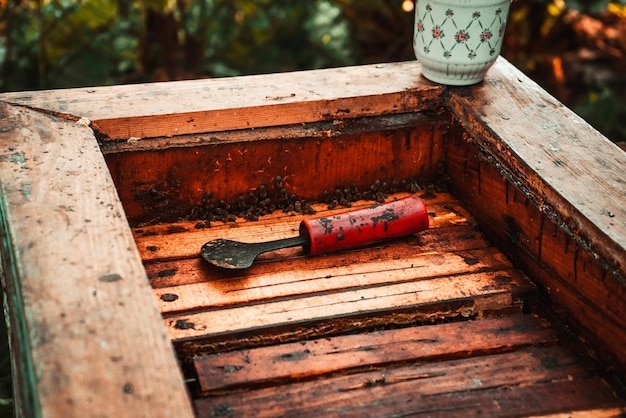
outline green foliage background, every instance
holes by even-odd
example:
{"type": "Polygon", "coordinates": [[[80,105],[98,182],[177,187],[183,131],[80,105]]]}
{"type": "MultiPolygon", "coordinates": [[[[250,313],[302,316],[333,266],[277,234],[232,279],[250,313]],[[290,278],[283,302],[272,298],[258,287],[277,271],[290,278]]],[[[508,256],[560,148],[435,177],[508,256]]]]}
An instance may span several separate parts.
{"type": "MultiPolygon", "coordinates": [[[[0,91],[16,91],[240,75],[354,65],[369,63],[412,60],[413,13],[402,10],[403,0],[108,0],[0,0],[0,91]]],[[[506,45],[503,54],[541,83],[541,68],[536,65],[539,52],[529,47],[546,44],[546,38],[559,15],[565,7],[596,14],[606,9],[610,2],[605,0],[514,0],[507,36],[514,40],[506,45]]],[[[577,95],[576,100],[565,102],[614,140],[626,141],[624,93],[613,86],[593,86],[577,95]]],[[[625,0],[611,2],[619,6],[626,16],[625,0]]]]}
{"type": "Polygon", "coordinates": [[[38,0],[7,0],[0,17],[0,90],[11,91],[188,78],[225,76],[349,65],[358,64],[359,60],[351,41],[350,26],[338,4],[330,1],[258,0],[38,0]]]}

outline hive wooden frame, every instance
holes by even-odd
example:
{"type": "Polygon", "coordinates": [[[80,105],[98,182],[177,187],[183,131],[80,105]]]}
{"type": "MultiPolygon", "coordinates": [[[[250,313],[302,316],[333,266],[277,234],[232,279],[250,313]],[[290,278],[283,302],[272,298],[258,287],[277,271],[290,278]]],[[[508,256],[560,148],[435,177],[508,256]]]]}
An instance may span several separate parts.
{"type": "Polygon", "coordinates": [[[193,416],[193,410],[170,342],[118,196],[100,148],[141,149],[149,138],[159,137],[158,147],[195,146],[192,134],[231,131],[253,134],[253,129],[446,108],[470,135],[487,165],[494,168],[571,241],[605,270],[593,286],[583,283],[568,291],[580,296],[580,306],[558,299],[559,289],[550,289],[566,313],[588,306],[589,311],[573,316],[574,322],[597,339],[618,366],[626,365],[626,348],[609,342],[607,335],[626,332],[626,314],[615,320],[624,309],[626,266],[626,154],[501,57],[481,84],[472,87],[450,88],[430,83],[421,76],[418,62],[398,63],[220,79],[1,94],[0,101],[0,214],[2,233],[2,271],[10,327],[17,409],[22,416],[193,416]],[[598,317],[607,319],[607,326],[597,324],[598,317]]]}

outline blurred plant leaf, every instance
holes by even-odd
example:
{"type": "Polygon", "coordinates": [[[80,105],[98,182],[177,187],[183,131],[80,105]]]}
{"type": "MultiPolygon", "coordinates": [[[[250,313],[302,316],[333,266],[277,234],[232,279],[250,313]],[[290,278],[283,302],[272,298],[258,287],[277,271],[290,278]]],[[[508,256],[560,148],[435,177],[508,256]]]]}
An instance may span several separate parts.
{"type": "Polygon", "coordinates": [[[622,123],[614,123],[617,121],[622,121],[626,120],[626,104],[615,92],[607,88],[600,91],[593,91],[586,96],[585,100],[573,107],[574,111],[606,136],[610,138],[626,138],[626,125],[622,123]]]}

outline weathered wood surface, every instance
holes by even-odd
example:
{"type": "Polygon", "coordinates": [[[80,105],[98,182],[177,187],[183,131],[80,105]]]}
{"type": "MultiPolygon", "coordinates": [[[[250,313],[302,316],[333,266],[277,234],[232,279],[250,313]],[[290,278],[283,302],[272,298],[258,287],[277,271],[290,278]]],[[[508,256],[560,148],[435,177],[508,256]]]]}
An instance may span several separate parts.
{"type": "Polygon", "coordinates": [[[149,137],[157,137],[305,123],[372,115],[407,112],[432,109],[444,88],[419,77],[421,67],[415,62],[406,62],[334,69],[228,78],[92,88],[69,89],[60,91],[5,93],[1,99],[10,103],[44,110],[56,115],[77,119],[83,117],[90,120],[92,128],[98,132],[102,139],[132,140],[149,137]]]}
{"type": "Polygon", "coordinates": [[[0,108],[0,212],[2,235],[2,265],[10,316],[17,410],[21,415],[29,417],[110,416],[123,417],[192,416],[192,410],[170,341],[163,326],[131,233],[102,156],[91,130],[51,116],[1,103],[0,108]]]}
{"type": "MultiPolygon", "coordinates": [[[[483,257],[483,262],[501,263],[508,266],[508,262],[504,260],[503,256],[492,249],[482,250],[486,245],[483,236],[471,226],[463,226],[458,228],[452,228],[423,232],[414,240],[407,240],[395,244],[393,252],[410,254],[414,256],[412,248],[419,244],[420,250],[424,252],[423,259],[432,261],[436,264],[449,264],[449,262],[458,261],[461,255],[446,255],[442,256],[443,252],[452,251],[467,257],[466,267],[470,272],[472,268],[468,263],[475,263],[476,258],[483,257]]],[[[205,282],[210,278],[217,287],[220,282],[250,274],[214,269],[201,258],[191,258],[178,260],[162,261],[146,264],[146,269],[151,284],[155,289],[181,285],[187,285],[205,282]]],[[[296,249],[284,249],[259,256],[258,261],[252,268],[255,275],[271,273],[276,265],[267,261],[280,259],[281,264],[292,271],[297,264],[306,263],[300,250],[296,249]]],[[[390,252],[383,245],[375,250],[364,248],[356,252],[350,253],[350,257],[322,257],[316,259],[316,265],[322,268],[348,266],[356,262],[367,262],[372,260],[374,250],[388,259],[390,252]]]]}
{"type": "MultiPolygon", "coordinates": [[[[219,270],[198,259],[197,248],[206,240],[222,237],[247,241],[267,240],[295,235],[301,215],[277,213],[256,222],[215,223],[211,229],[195,230],[191,222],[141,227],[134,230],[165,319],[182,356],[193,362],[199,393],[196,403],[198,416],[229,415],[292,416],[296,415],[341,416],[424,414],[439,416],[504,416],[578,411],[602,407],[604,411],[619,411],[623,404],[577,354],[564,347],[558,333],[532,316],[521,315],[525,301],[536,288],[477,233],[472,218],[449,194],[439,193],[428,204],[432,228],[413,237],[356,251],[319,257],[305,257],[297,248],[268,254],[250,269],[234,272],[219,270]],[[414,326],[419,323],[453,319],[461,322],[414,326]],[[400,325],[407,328],[379,330],[400,325]],[[451,229],[460,232],[452,240],[451,229]]],[[[334,213],[317,204],[318,216],[334,213]]]]}
{"type": "Polygon", "coordinates": [[[255,139],[233,142],[215,141],[210,145],[169,149],[107,154],[106,159],[131,224],[153,224],[157,222],[169,222],[188,215],[193,207],[199,205],[210,191],[214,202],[224,201],[235,202],[240,195],[245,197],[263,184],[272,193],[273,180],[279,175],[287,193],[309,201],[318,200],[323,190],[333,192],[338,187],[346,187],[352,182],[361,190],[366,190],[377,180],[381,182],[432,176],[443,159],[442,133],[446,123],[441,116],[431,115],[389,117],[388,127],[378,131],[354,134],[339,133],[328,136],[291,137],[287,138],[265,137],[259,131],[255,139]]]}
{"type": "MultiPolygon", "coordinates": [[[[304,296],[323,289],[338,291],[343,289],[348,290],[361,287],[387,284],[391,281],[397,282],[418,280],[431,277],[473,273],[499,269],[502,274],[506,274],[511,265],[497,249],[491,248],[478,250],[458,251],[451,253],[431,252],[410,256],[403,256],[415,251],[415,246],[404,246],[396,245],[388,249],[393,251],[394,256],[378,261],[382,251],[360,250],[359,254],[351,254],[342,258],[329,256],[322,259],[306,260],[300,254],[298,261],[281,261],[274,263],[264,263],[244,276],[236,277],[225,277],[220,280],[215,280],[216,274],[205,273],[201,268],[198,272],[175,273],[172,278],[183,281],[187,280],[187,274],[201,276],[203,281],[189,284],[182,284],[155,289],[155,294],[159,297],[161,310],[164,315],[203,308],[232,306],[237,304],[267,301],[284,297],[304,296]],[[167,301],[168,297],[163,295],[175,295],[179,297],[174,301],[167,301]],[[276,270],[289,271],[290,278],[286,280],[285,273],[276,270]],[[305,288],[296,291],[301,286],[305,288]]],[[[485,276],[480,274],[477,279],[485,276]]]]}
{"type": "Polygon", "coordinates": [[[606,262],[611,274],[620,277],[623,287],[626,276],[626,182],[626,154],[570,110],[550,96],[534,82],[503,60],[499,60],[484,84],[475,87],[449,96],[449,109],[462,124],[465,130],[488,156],[487,164],[494,165],[513,181],[514,185],[537,205],[544,214],[569,234],[592,255],[596,254],[606,262]]]}
{"type": "MultiPolygon", "coordinates": [[[[509,310],[517,305],[517,310],[521,312],[523,305],[520,297],[534,288],[516,270],[504,270],[479,274],[455,275],[438,279],[410,281],[415,275],[408,266],[401,265],[392,270],[394,263],[390,262],[383,266],[390,270],[372,273],[391,281],[395,279],[405,280],[400,283],[387,283],[382,287],[355,288],[324,294],[317,294],[286,300],[270,301],[265,299],[262,304],[247,305],[216,310],[208,310],[212,307],[204,305],[202,311],[181,313],[164,319],[174,342],[197,338],[206,338],[252,331],[267,332],[281,328],[295,328],[303,323],[308,329],[317,323],[335,321],[339,324],[344,319],[360,322],[364,317],[389,316],[395,313],[406,313],[416,322],[434,320],[438,318],[466,316],[486,316],[490,311],[509,310]]],[[[394,322],[389,320],[381,320],[380,325],[394,322]]],[[[347,276],[353,280],[362,275],[347,276]]]]}
{"type": "Polygon", "coordinates": [[[443,362],[437,369],[426,367],[401,369],[386,373],[372,372],[321,384],[310,383],[255,391],[255,398],[243,403],[240,395],[232,395],[218,400],[204,398],[197,401],[198,417],[210,417],[222,415],[237,417],[257,416],[266,417],[328,416],[333,417],[394,416],[463,417],[505,417],[518,414],[522,416],[539,415],[552,415],[555,409],[569,413],[577,412],[582,416],[597,416],[588,414],[599,404],[605,405],[618,404],[598,412],[608,411],[607,416],[616,416],[614,411],[624,411],[619,402],[614,400],[601,379],[597,378],[580,379],[575,382],[560,380],[542,382],[545,373],[531,373],[538,368],[547,368],[532,361],[536,355],[528,354],[522,357],[518,355],[480,359],[491,363],[468,364],[467,368],[485,368],[486,374],[473,374],[470,380],[465,375],[466,371],[456,362],[443,362]],[[508,367],[496,371],[507,375],[518,376],[527,380],[495,381],[493,363],[506,360],[508,367]],[[476,390],[482,383],[487,389],[476,390]],[[438,389],[442,391],[440,395],[432,392],[438,389]],[[381,383],[385,378],[390,384],[381,383]]]}
{"type": "Polygon", "coordinates": [[[414,129],[407,128],[397,132],[377,132],[337,138],[266,140],[245,143],[229,144],[170,150],[107,155],[107,161],[125,206],[127,215],[133,224],[163,222],[187,216],[194,205],[200,205],[204,197],[210,192],[215,202],[223,199],[234,203],[239,195],[245,196],[263,184],[270,190],[276,176],[281,176],[288,195],[295,194],[310,201],[318,200],[323,190],[333,191],[340,185],[356,184],[362,190],[375,182],[431,175],[444,155],[440,137],[441,123],[434,119],[414,129]]]}
{"type": "Polygon", "coordinates": [[[502,75],[473,90],[472,98],[459,95],[451,96],[451,109],[459,126],[452,123],[446,158],[448,172],[455,186],[455,193],[470,207],[488,235],[547,292],[566,318],[572,318],[585,338],[593,340],[611,363],[626,368],[626,192],[624,176],[626,169],[626,153],[609,142],[570,111],[548,96],[534,83],[514,69],[500,65],[495,68],[502,75]],[[505,77],[518,81],[504,83],[505,77]]]}
{"type": "Polygon", "coordinates": [[[265,386],[283,385],[297,381],[317,379],[341,372],[345,374],[377,368],[394,367],[407,363],[430,362],[514,351],[530,346],[545,346],[557,344],[557,338],[552,330],[544,327],[535,319],[530,316],[515,316],[501,318],[404,328],[305,341],[195,357],[194,364],[197,371],[200,390],[203,394],[213,396],[239,390],[265,386]]]}
{"type": "MultiPolygon", "coordinates": [[[[248,242],[278,239],[296,235],[302,215],[276,213],[257,222],[219,223],[208,229],[194,230],[188,222],[135,229],[136,240],[152,282],[159,281],[154,290],[172,338],[179,346],[205,344],[209,351],[213,345],[238,345],[242,335],[256,335],[259,339],[296,338],[306,330],[306,334],[324,333],[327,328],[338,331],[419,321],[427,322],[444,318],[489,316],[497,312],[520,312],[535,288],[527,278],[514,269],[496,248],[491,248],[473,228],[468,214],[449,194],[441,193],[426,201],[431,221],[429,230],[407,238],[362,249],[316,257],[305,257],[301,249],[285,249],[263,255],[251,268],[241,271],[225,271],[209,265],[199,258],[199,249],[204,242],[220,237],[248,242]]],[[[347,209],[327,210],[326,205],[318,204],[316,216],[329,216],[347,209]]],[[[390,200],[407,194],[390,195],[390,200]]],[[[363,201],[351,209],[370,203],[363,201]]]]}
{"type": "MultiPolygon", "coordinates": [[[[199,248],[207,241],[227,236],[231,239],[246,242],[268,241],[290,237],[298,235],[299,222],[303,216],[294,212],[286,213],[281,210],[277,210],[272,214],[266,215],[257,222],[250,222],[240,218],[232,222],[215,221],[210,228],[194,228],[197,221],[191,222],[180,222],[135,228],[135,240],[143,261],[148,262],[155,260],[164,261],[175,259],[193,258],[199,256],[199,248]]],[[[430,216],[430,228],[439,228],[469,224],[469,215],[452,196],[446,193],[438,193],[436,198],[425,200],[430,216]]],[[[315,214],[306,216],[315,218],[333,216],[344,212],[364,208],[376,202],[363,200],[353,204],[351,208],[340,208],[329,210],[327,204],[313,204],[312,208],[316,210],[315,214]]],[[[387,200],[395,199],[410,196],[406,193],[399,193],[391,196],[387,200]]],[[[293,254],[298,249],[284,249],[282,253],[293,254]]]]}
{"type": "Polygon", "coordinates": [[[584,418],[588,417],[607,418],[618,418],[623,417],[626,412],[626,407],[621,407],[594,408],[590,408],[581,410],[573,410],[571,409],[565,412],[557,413],[551,413],[532,415],[530,418],[540,417],[545,418],[584,418]]]}
{"type": "Polygon", "coordinates": [[[196,367],[208,375],[201,380],[202,388],[219,391],[196,401],[199,417],[212,416],[227,412],[229,416],[307,416],[380,416],[403,415],[452,416],[498,416],[551,414],[603,407],[610,411],[621,410],[623,403],[616,398],[601,379],[593,375],[576,355],[563,346],[556,345],[551,333],[529,317],[515,316],[509,318],[429,326],[318,340],[272,347],[221,354],[196,359],[196,367]],[[236,391],[244,381],[248,382],[245,391],[236,391]],[[511,336],[509,345],[502,345],[504,336],[511,336]],[[443,344],[456,338],[460,344],[443,344]],[[307,369],[308,364],[317,364],[316,369],[307,369]],[[311,373],[325,373],[323,379],[311,373]],[[354,340],[354,344],[343,344],[345,340],[354,340]],[[231,390],[231,394],[220,394],[224,390],[231,390]]]}
{"type": "Polygon", "coordinates": [[[450,175],[463,176],[464,182],[458,193],[459,197],[465,200],[476,209],[476,216],[482,225],[490,225],[486,229],[503,250],[512,257],[517,264],[526,270],[560,307],[567,307],[566,316],[573,319],[586,330],[586,335],[595,335],[594,340],[623,362],[626,357],[626,324],[624,320],[626,316],[625,291],[619,277],[614,275],[608,267],[588,253],[576,239],[565,231],[536,206],[494,167],[483,162],[478,149],[464,141],[450,143],[450,148],[457,149],[448,156],[450,175]]]}

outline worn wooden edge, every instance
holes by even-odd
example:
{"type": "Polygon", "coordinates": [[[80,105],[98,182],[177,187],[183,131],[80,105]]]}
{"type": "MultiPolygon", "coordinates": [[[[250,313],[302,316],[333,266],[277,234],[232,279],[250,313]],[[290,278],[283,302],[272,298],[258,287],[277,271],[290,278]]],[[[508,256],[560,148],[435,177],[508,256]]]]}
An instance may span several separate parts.
{"type": "Polygon", "coordinates": [[[493,165],[537,206],[547,218],[552,220],[584,249],[603,262],[604,266],[626,287],[626,180],[622,177],[626,170],[626,153],[553,97],[501,57],[492,68],[483,84],[469,88],[449,89],[446,105],[463,126],[466,132],[481,150],[487,163],[493,165]]]}
{"type": "Polygon", "coordinates": [[[530,315],[514,315],[505,317],[385,330],[378,330],[367,333],[351,334],[275,345],[194,357],[193,362],[198,375],[198,381],[202,394],[216,395],[239,389],[255,389],[265,386],[276,386],[297,381],[310,380],[340,372],[344,374],[401,364],[430,362],[509,352],[532,346],[547,346],[556,344],[557,340],[553,331],[542,326],[540,321],[530,315]]]}
{"type": "Polygon", "coordinates": [[[421,68],[417,61],[283,73],[225,78],[91,88],[84,88],[35,92],[7,93],[0,95],[0,101],[35,109],[73,120],[82,119],[93,128],[101,140],[124,140],[133,142],[145,138],[288,125],[403,112],[431,109],[441,96],[444,88],[421,77],[421,68]]]}
{"type": "Polygon", "coordinates": [[[193,411],[171,341],[164,326],[130,229],[104,160],[92,131],[83,126],[24,108],[0,104],[0,210],[2,233],[2,262],[7,294],[17,388],[25,392],[19,394],[18,414],[24,416],[91,416],[95,413],[108,416],[193,416],[193,411]]]}
{"type": "Polygon", "coordinates": [[[184,148],[211,145],[237,144],[269,140],[282,140],[316,138],[322,139],[331,137],[336,138],[348,135],[383,131],[392,129],[411,128],[425,124],[432,123],[436,120],[443,121],[446,115],[434,115],[428,109],[418,113],[411,110],[405,113],[393,113],[369,116],[358,116],[350,119],[334,120],[326,120],[319,122],[305,122],[286,125],[201,133],[145,138],[137,140],[100,141],[101,149],[104,155],[137,151],[152,151],[173,148],[184,148]]]}
{"type": "Polygon", "coordinates": [[[15,411],[23,416],[37,418],[41,416],[41,407],[36,392],[36,378],[33,359],[31,355],[31,343],[28,337],[28,327],[26,321],[25,308],[19,283],[21,274],[19,257],[12,243],[16,241],[11,215],[3,186],[0,182],[0,231],[2,231],[0,246],[0,277],[3,288],[3,299],[4,313],[9,312],[11,316],[5,317],[9,334],[13,388],[15,411]]]}
{"type": "MultiPolygon", "coordinates": [[[[393,269],[393,262],[387,262],[384,271],[374,271],[367,275],[385,275],[387,280],[380,280],[386,286],[376,287],[366,286],[338,289],[326,294],[319,293],[300,295],[294,298],[278,299],[268,303],[229,306],[212,310],[199,310],[169,315],[163,319],[175,344],[230,338],[238,340],[240,335],[246,335],[274,333],[281,329],[313,328],[319,324],[333,322],[338,324],[342,321],[349,323],[356,319],[381,318],[389,314],[407,312],[426,320],[433,311],[441,318],[450,318],[464,316],[486,317],[492,312],[518,308],[521,312],[525,296],[534,292],[535,288],[522,273],[513,268],[466,274],[454,274],[422,280],[410,280],[417,275],[413,267],[401,265],[393,269]],[[192,326],[181,326],[181,322],[194,324],[192,326]],[[455,304],[459,305],[458,309],[453,308],[455,304]]],[[[363,274],[349,274],[341,279],[352,280],[359,285],[357,281],[363,274]]],[[[339,275],[331,273],[332,278],[339,275]]]]}
{"type": "Polygon", "coordinates": [[[597,355],[616,368],[626,357],[626,323],[626,306],[623,302],[625,289],[600,260],[580,247],[576,241],[543,213],[539,208],[506,178],[497,167],[486,162],[486,158],[456,121],[452,126],[447,150],[448,174],[452,179],[463,179],[453,187],[456,196],[467,208],[471,208],[475,218],[488,238],[510,258],[515,266],[524,270],[543,291],[544,301],[565,320],[581,339],[592,341],[597,355]]]}

